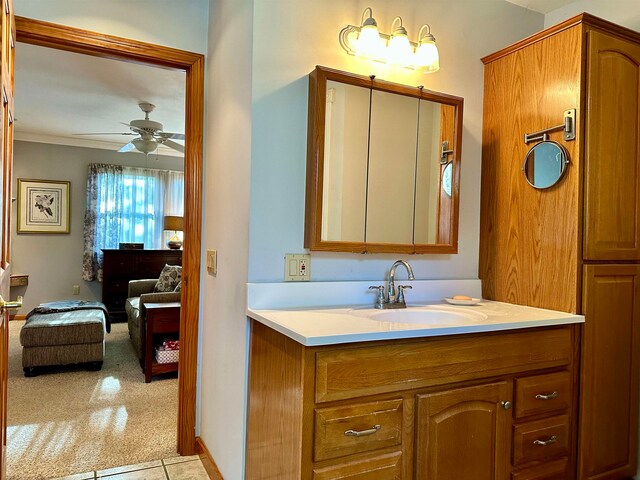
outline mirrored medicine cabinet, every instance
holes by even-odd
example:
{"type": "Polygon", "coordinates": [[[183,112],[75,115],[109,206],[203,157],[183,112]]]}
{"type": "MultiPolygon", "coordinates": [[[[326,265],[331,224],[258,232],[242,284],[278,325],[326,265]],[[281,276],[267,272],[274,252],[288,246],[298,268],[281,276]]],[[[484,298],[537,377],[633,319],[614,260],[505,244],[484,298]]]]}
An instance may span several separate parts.
{"type": "Polygon", "coordinates": [[[367,253],[457,253],[460,166],[463,98],[392,83],[317,66],[310,75],[309,94],[305,245],[309,250],[367,253]]]}

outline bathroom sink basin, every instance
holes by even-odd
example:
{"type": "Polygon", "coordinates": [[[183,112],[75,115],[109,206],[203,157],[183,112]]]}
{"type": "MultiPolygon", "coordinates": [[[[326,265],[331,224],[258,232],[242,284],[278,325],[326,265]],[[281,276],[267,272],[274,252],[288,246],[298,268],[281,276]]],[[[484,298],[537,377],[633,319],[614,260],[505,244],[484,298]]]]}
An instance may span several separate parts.
{"type": "Polygon", "coordinates": [[[391,310],[365,309],[367,310],[353,310],[351,313],[358,316],[363,316],[375,321],[385,322],[422,325],[438,327],[445,326],[475,324],[481,322],[487,318],[485,314],[473,311],[456,309],[451,309],[429,306],[415,306],[403,309],[391,310]]]}

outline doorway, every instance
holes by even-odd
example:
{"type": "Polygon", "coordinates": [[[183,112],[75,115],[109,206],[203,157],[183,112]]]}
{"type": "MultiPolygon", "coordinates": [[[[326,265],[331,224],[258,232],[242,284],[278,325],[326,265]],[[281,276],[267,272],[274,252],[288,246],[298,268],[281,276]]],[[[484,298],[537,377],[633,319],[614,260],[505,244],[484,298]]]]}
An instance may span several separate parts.
{"type": "Polygon", "coordinates": [[[177,452],[183,455],[192,455],[195,451],[195,417],[200,271],[202,188],[203,102],[204,86],[204,59],[203,55],[82,30],[16,16],[16,40],[20,42],[89,55],[177,70],[186,72],[184,179],[184,232],[182,284],[180,321],[180,356],[178,381],[177,452]]]}

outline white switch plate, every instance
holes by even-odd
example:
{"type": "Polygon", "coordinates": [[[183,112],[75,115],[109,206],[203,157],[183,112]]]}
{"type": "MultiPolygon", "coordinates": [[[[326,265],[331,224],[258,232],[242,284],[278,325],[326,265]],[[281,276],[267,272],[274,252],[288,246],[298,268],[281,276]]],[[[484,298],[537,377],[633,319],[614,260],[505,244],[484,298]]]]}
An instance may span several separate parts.
{"type": "Polygon", "coordinates": [[[72,290],[72,294],[75,295],[79,295],[80,293],[80,286],[78,285],[73,285],[72,290]]]}
{"type": "Polygon", "coordinates": [[[217,276],[217,250],[207,250],[206,260],[206,264],[207,272],[213,276],[217,276]]]}
{"type": "Polygon", "coordinates": [[[285,254],[284,280],[287,282],[294,281],[310,281],[310,254],[285,254]]]}

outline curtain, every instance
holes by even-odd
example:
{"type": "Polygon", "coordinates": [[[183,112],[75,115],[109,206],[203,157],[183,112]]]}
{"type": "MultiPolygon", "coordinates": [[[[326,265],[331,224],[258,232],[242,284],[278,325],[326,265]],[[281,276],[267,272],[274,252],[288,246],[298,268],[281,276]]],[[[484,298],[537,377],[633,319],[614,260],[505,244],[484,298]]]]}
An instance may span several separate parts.
{"type": "Polygon", "coordinates": [[[90,164],[87,185],[87,206],[84,229],[83,280],[102,280],[102,249],[119,248],[119,242],[136,243],[143,243],[146,249],[159,249],[164,246],[163,217],[168,214],[181,216],[183,212],[184,186],[184,176],[182,172],[111,165],[90,164]]]}
{"type": "Polygon", "coordinates": [[[90,164],[88,176],[86,208],[84,225],[83,279],[90,281],[101,278],[102,253],[100,248],[117,248],[120,228],[119,217],[116,206],[122,197],[123,181],[123,166],[96,164],[90,164]]]}

